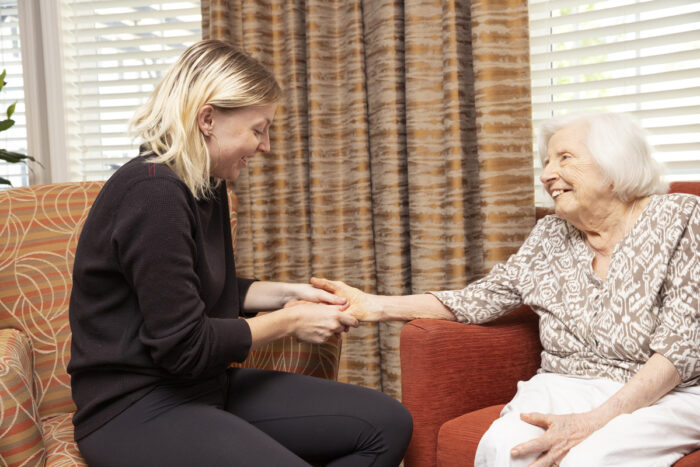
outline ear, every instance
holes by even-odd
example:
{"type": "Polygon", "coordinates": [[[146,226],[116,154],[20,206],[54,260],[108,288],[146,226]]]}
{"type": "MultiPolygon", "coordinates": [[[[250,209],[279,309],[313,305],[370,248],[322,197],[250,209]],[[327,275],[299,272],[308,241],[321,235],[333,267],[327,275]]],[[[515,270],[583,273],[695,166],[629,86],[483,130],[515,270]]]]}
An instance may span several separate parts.
{"type": "Polygon", "coordinates": [[[210,137],[214,122],[213,118],[215,110],[211,104],[206,104],[201,107],[197,113],[197,123],[200,130],[202,134],[210,137]]]}

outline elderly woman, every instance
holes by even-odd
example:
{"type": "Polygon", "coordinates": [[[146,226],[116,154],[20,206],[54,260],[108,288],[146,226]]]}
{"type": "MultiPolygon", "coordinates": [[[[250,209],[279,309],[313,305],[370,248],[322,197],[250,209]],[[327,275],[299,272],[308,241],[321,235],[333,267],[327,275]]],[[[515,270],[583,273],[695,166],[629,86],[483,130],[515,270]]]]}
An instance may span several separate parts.
{"type": "Polygon", "coordinates": [[[554,202],[556,214],[540,220],[518,252],[504,264],[496,266],[487,276],[461,290],[402,297],[367,295],[342,283],[313,278],[313,285],[349,299],[349,312],[361,320],[408,320],[416,318],[434,318],[482,324],[505,314],[522,304],[528,304],[540,317],[540,337],[544,348],[539,373],[528,381],[519,383],[517,394],[479,442],[475,465],[496,466],[669,465],[700,446],[700,199],[689,194],[666,194],[660,167],[653,159],[642,131],[626,116],[615,114],[592,114],[565,117],[547,122],[542,127],[539,152],[543,163],[541,181],[554,202]]]}

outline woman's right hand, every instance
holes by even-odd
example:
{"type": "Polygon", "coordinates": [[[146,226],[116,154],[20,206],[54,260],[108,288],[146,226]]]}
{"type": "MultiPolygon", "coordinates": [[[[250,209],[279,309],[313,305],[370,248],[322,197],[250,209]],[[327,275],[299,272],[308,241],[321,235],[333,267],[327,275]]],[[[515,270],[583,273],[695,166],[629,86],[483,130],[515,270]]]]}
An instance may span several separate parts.
{"type": "Polygon", "coordinates": [[[325,342],[334,335],[346,331],[351,327],[355,327],[359,326],[359,321],[351,315],[340,311],[340,306],[315,303],[304,301],[296,301],[285,306],[285,311],[296,314],[292,328],[291,335],[302,341],[318,344],[325,342]]]}

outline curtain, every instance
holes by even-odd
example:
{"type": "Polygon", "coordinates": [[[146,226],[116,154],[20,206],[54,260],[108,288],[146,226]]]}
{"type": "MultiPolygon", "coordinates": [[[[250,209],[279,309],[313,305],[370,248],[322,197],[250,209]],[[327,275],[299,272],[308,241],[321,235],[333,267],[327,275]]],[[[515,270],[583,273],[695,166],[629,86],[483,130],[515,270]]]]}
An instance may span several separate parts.
{"type": "MultiPolygon", "coordinates": [[[[234,187],[240,202],[236,265],[242,274],[266,280],[307,281],[313,275],[342,280],[369,293],[406,294],[463,287],[517,250],[534,223],[527,0],[457,1],[453,0],[202,0],[204,37],[230,40],[270,67],[285,91],[271,131],[271,152],[254,158],[234,187]]],[[[402,323],[364,324],[344,336],[339,380],[383,390],[400,399],[399,335],[402,323]]]]}

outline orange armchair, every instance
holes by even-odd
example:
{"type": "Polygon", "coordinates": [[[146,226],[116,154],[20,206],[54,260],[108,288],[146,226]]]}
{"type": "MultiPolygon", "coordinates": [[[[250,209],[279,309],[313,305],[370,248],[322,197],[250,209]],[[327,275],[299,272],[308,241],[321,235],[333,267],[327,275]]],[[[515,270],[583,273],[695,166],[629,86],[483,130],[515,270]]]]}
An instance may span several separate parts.
{"type": "MultiPolygon", "coordinates": [[[[101,181],[37,186],[0,191],[0,466],[80,466],[84,464],[73,438],[72,414],[76,409],[71,397],[69,376],[66,371],[70,349],[70,330],[68,322],[68,306],[72,282],[72,267],[79,234],[91,204],[102,186],[101,181]]],[[[252,352],[241,366],[282,370],[334,379],[337,375],[341,341],[335,338],[323,345],[313,345],[286,338],[252,352]]],[[[235,229],[236,198],[230,193],[232,229],[235,229]]]]}
{"type": "MultiPolygon", "coordinates": [[[[506,403],[515,395],[517,382],[531,378],[539,367],[541,347],[539,339],[537,316],[527,307],[523,306],[500,319],[485,325],[468,325],[445,321],[421,319],[407,323],[402,330],[400,340],[402,391],[402,401],[412,414],[414,421],[413,436],[404,461],[405,467],[472,466],[479,441],[506,403]]],[[[671,191],[700,195],[700,182],[676,182],[671,185],[671,191]]],[[[700,449],[679,460],[675,467],[700,467],[700,449]]],[[[538,217],[547,212],[538,208],[538,217]]]]}

